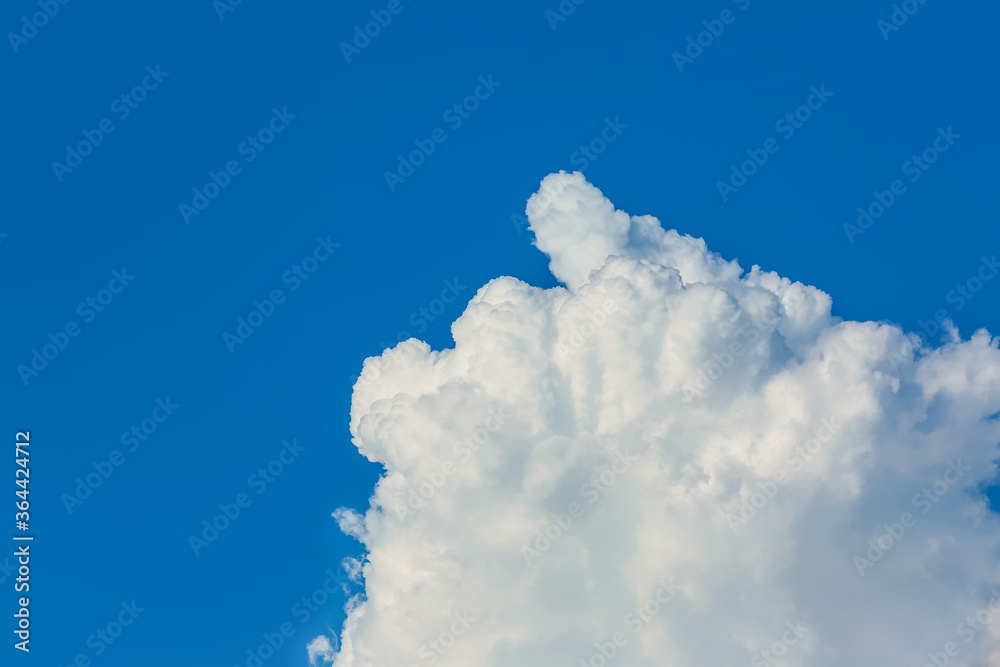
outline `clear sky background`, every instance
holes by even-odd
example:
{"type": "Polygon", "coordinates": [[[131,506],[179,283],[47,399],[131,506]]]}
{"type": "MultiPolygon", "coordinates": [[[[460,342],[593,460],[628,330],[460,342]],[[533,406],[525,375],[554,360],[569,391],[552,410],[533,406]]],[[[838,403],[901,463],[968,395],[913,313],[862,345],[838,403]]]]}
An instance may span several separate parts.
{"type": "MultiPolygon", "coordinates": [[[[6,314],[2,329],[2,419],[4,438],[27,428],[32,432],[33,650],[27,661],[4,640],[10,664],[69,665],[82,653],[96,665],[244,665],[263,637],[288,621],[296,632],[266,665],[305,665],[305,642],[342,624],[345,595],[334,595],[305,621],[293,605],[323,585],[327,570],[362,548],[339,532],[329,512],[342,505],[364,510],[379,470],[356,453],[348,429],[351,388],[365,358],[410,335],[448,348],[451,323],[480,286],[498,274],[543,286],[556,284],[518,216],[546,173],[579,170],[623,210],[650,214],[728,257],[817,286],[833,296],[833,314],[857,320],[890,320],[912,331],[942,308],[966,338],[980,326],[1000,333],[1000,280],[987,282],[971,300],[948,295],[1000,249],[996,200],[998,135],[994,86],[984,73],[995,61],[996,6],[960,7],[928,0],[896,30],[879,29],[894,13],[891,2],[585,2],[557,22],[558,1],[487,3],[409,1],[348,63],[343,47],[390,2],[247,2],[227,8],[203,0],[158,6],[121,2],[65,4],[26,40],[7,37],[0,56],[6,97],[0,256],[6,314]],[[907,190],[852,244],[843,228],[898,178],[907,190]],[[276,288],[287,298],[244,342],[227,346],[223,336],[276,288]],[[253,502],[196,556],[188,540],[242,492],[253,502]],[[384,174],[440,128],[447,140],[391,190],[384,174]],[[779,148],[735,191],[722,198],[717,185],[771,137],[779,148]],[[63,498],[117,450],[122,464],[70,513],[63,498]],[[233,160],[238,171],[199,214],[186,217],[178,210],[233,160]],[[134,452],[120,438],[168,399],[178,406],[134,452]],[[939,128],[961,136],[914,182],[904,168],[938,138],[939,128]],[[115,126],[71,172],[52,167],[104,120],[115,126]],[[72,320],[80,329],[36,375],[17,371],[23,366],[72,320]],[[90,639],[134,600],[144,610],[110,647],[90,639]],[[809,100],[812,86],[832,93],[793,134],[775,124],[809,100]],[[292,438],[304,450],[262,489],[250,476],[276,458],[292,438]],[[305,281],[285,273],[314,253],[318,237],[340,245],[305,281]],[[476,91],[481,76],[497,86],[459,125],[444,112],[476,91]],[[135,278],[99,312],[86,306],[122,270],[135,278]],[[679,70],[675,58],[707,26],[725,29],[679,70]],[[592,160],[578,151],[600,137],[608,118],[621,133],[592,160]],[[242,143],[272,122],[284,128],[259,150],[242,143]],[[144,81],[149,89],[133,109],[115,100],[144,81]],[[451,284],[459,297],[441,311],[435,301],[451,284]]],[[[13,0],[0,13],[2,32],[19,34],[39,4],[13,0]]],[[[8,531],[13,535],[13,457],[2,466],[8,531]]],[[[0,607],[7,617],[16,604],[9,574],[0,568],[0,607]]]]}

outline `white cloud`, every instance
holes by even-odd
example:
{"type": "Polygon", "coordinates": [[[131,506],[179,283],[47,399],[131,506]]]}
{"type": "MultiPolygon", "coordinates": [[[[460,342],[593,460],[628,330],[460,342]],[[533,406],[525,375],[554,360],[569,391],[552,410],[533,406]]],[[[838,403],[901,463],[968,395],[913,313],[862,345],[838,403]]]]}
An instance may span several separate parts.
{"type": "Polygon", "coordinates": [[[1000,426],[1000,341],[980,330],[964,343],[956,334],[933,350],[888,323],[842,321],[831,315],[831,299],[820,290],[753,267],[749,272],[709,251],[703,241],[662,229],[657,219],[618,212],[581,174],[548,175],[526,208],[537,243],[565,288],[542,290],[504,276],[482,287],[452,327],[456,348],[437,352],[412,338],[367,363],[353,396],[351,430],[360,453],[386,467],[366,513],[338,509],[337,520],[369,552],[363,571],[367,599],[348,610],[335,667],[595,665],[620,666],[922,664],[954,643],[953,664],[988,664],[990,633],[958,625],[990,602],[994,585],[1000,591],[1000,526],[980,490],[995,478],[1000,426]]]}
{"type": "Polygon", "coordinates": [[[336,651],[333,644],[329,638],[324,635],[320,635],[315,638],[307,645],[307,649],[310,665],[315,667],[332,663],[336,656],[336,651]]]}

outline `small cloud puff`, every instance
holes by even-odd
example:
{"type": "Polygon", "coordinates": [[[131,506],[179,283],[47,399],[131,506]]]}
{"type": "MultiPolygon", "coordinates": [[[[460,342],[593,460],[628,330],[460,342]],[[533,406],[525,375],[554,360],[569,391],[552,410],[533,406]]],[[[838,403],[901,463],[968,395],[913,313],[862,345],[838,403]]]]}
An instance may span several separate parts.
{"type": "Polygon", "coordinates": [[[324,635],[319,635],[306,646],[311,667],[319,667],[323,665],[332,664],[336,656],[334,645],[329,638],[324,635]]]}

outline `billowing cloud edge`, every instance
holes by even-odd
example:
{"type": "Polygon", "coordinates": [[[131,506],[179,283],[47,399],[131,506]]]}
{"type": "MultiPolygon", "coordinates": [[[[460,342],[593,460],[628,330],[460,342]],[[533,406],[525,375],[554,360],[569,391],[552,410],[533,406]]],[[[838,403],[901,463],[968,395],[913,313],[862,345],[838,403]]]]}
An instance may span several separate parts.
{"type": "Polygon", "coordinates": [[[828,294],[753,266],[749,272],[709,251],[703,240],[665,230],[655,218],[619,212],[582,174],[548,175],[526,207],[536,244],[565,288],[543,290],[507,276],[481,288],[452,327],[456,347],[438,352],[413,338],[366,362],[352,399],[351,433],[360,453],[385,467],[367,511],[337,510],[340,528],[366,546],[366,597],[349,608],[334,667],[381,665],[491,665],[592,664],[614,660],[616,665],[729,664],[837,665],[852,662],[922,663],[941,655],[965,665],[1000,664],[989,645],[1000,635],[997,555],[1000,529],[982,490],[996,478],[996,450],[1000,435],[1000,342],[981,329],[964,342],[952,325],[940,347],[932,347],[891,323],[843,321],[833,316],[828,294]]]}

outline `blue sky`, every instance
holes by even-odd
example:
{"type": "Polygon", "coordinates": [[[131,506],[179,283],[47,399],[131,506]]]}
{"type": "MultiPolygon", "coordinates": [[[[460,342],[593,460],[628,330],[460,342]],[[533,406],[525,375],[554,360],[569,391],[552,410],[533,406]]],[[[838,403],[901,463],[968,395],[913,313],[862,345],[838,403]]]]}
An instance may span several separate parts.
{"type": "MultiPolygon", "coordinates": [[[[449,326],[478,288],[497,275],[511,275],[544,288],[557,284],[517,216],[546,173],[584,168],[585,176],[625,211],[656,215],[666,227],[706,239],[711,250],[824,289],[842,318],[893,321],[912,331],[943,308],[966,338],[980,326],[998,332],[1000,284],[987,282],[972,299],[950,295],[1000,249],[995,200],[997,130],[993,89],[982,70],[995,56],[996,6],[961,8],[930,0],[886,39],[877,22],[893,13],[892,2],[586,2],[555,23],[558,1],[469,4],[401,0],[389,23],[347,62],[342,44],[390,2],[242,4],[224,12],[205,0],[152,7],[123,2],[66,4],[26,41],[4,47],[7,135],[0,247],[7,315],[3,329],[5,433],[32,430],[33,612],[32,664],[69,665],[82,653],[99,665],[242,665],[263,636],[289,621],[296,632],[266,665],[305,665],[304,642],[342,623],[344,595],[335,595],[306,621],[293,605],[323,585],[327,569],[362,550],[329,516],[337,506],[364,508],[380,470],[352,447],[348,427],[352,383],[365,360],[402,337],[417,336],[438,349],[451,345],[449,326]],[[252,502],[197,557],[187,539],[243,492],[252,502]],[[116,449],[124,461],[70,514],[62,498],[116,449]],[[843,228],[898,179],[906,188],[871,227],[851,241],[843,228]],[[87,640],[134,600],[145,610],[101,656],[87,640]],[[716,184],[773,138],[778,148],[725,202],[716,184]],[[228,346],[223,337],[277,289],[282,300],[245,341],[228,346]],[[72,321],[80,330],[37,375],[17,371],[72,321]],[[104,120],[114,127],[71,172],[52,166],[104,120]],[[391,190],[384,174],[431,137],[435,151],[391,190]],[[904,165],[950,129],[948,149],[914,181],[904,165]],[[707,26],[724,29],[679,71],[675,57],[707,26]],[[294,440],[302,448],[270,483],[253,477],[294,440]],[[165,419],[132,452],[121,436],[155,414],[165,419]],[[214,175],[224,186],[197,215],[183,215],[214,175]],[[811,100],[815,108],[792,134],[775,125],[811,100]],[[590,159],[581,150],[603,134],[614,139],[590,159]],[[480,91],[466,118],[447,112],[480,91]],[[133,107],[114,101],[143,83],[133,107]],[[111,298],[100,312],[85,305],[88,298],[111,298]],[[168,399],[178,406],[167,416],[156,408],[168,399]],[[833,93],[820,104],[813,87],[833,93]],[[440,310],[442,292],[458,296],[440,310]]],[[[17,31],[39,5],[15,0],[0,15],[4,32],[17,31]]],[[[3,583],[2,609],[14,609],[14,593],[3,583]]]]}

